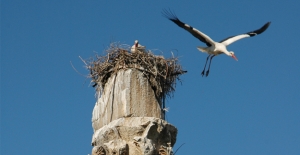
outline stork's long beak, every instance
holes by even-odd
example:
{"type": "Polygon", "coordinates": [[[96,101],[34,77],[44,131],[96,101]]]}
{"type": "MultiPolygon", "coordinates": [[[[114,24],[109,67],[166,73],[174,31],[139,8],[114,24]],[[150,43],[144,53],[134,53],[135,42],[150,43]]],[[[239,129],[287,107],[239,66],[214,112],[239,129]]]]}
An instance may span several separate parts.
{"type": "Polygon", "coordinates": [[[232,53],[232,58],[233,58],[237,61],[238,61],[237,57],[233,54],[232,53]]]}

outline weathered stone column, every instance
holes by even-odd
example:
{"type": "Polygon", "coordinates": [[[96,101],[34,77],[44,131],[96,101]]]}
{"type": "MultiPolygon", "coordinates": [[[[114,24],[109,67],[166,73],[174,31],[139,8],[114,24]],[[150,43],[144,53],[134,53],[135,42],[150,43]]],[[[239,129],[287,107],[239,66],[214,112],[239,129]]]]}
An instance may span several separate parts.
{"type": "Polygon", "coordinates": [[[151,51],[139,50],[131,53],[125,48],[121,48],[115,44],[111,44],[110,48],[106,50],[107,55],[103,56],[97,56],[89,61],[83,61],[87,66],[93,86],[100,95],[93,110],[92,119],[92,124],[94,131],[92,139],[92,155],[172,155],[172,148],[176,142],[177,130],[175,127],[164,120],[165,97],[169,95],[175,90],[176,80],[178,80],[180,75],[186,73],[178,63],[177,58],[173,57],[166,60],[163,56],[154,55],[151,51]]]}
{"type": "Polygon", "coordinates": [[[162,119],[163,115],[160,104],[148,80],[141,71],[133,68],[125,69],[120,70],[110,77],[104,88],[103,93],[96,103],[93,111],[92,122],[94,133],[92,140],[93,149],[92,151],[92,155],[159,155],[157,154],[166,155],[171,154],[171,147],[176,143],[177,128],[162,119]]]}

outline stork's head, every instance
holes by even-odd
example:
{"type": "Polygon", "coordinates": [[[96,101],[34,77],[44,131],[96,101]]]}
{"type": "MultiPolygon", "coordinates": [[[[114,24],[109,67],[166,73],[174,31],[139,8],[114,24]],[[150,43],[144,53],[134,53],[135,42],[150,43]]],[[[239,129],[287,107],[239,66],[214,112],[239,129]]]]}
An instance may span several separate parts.
{"type": "Polygon", "coordinates": [[[135,40],[135,44],[138,44],[138,40],[135,40]]]}
{"type": "Polygon", "coordinates": [[[232,57],[233,58],[237,61],[238,61],[237,57],[235,56],[233,51],[230,51],[228,55],[227,53],[227,55],[232,57]]]}

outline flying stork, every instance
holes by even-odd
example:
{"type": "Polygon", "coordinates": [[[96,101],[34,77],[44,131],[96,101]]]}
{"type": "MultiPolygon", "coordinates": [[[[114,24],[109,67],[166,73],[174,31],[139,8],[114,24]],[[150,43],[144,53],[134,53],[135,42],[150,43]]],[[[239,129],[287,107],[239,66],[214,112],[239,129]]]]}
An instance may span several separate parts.
{"type": "Polygon", "coordinates": [[[207,77],[209,73],[212,58],[220,54],[225,54],[233,58],[237,61],[238,61],[237,57],[235,56],[233,51],[228,51],[226,47],[227,46],[234,42],[244,38],[256,36],[256,35],[260,34],[266,30],[269,26],[271,22],[268,22],[259,29],[249,32],[242,34],[229,37],[220,41],[221,42],[216,42],[210,38],[210,37],[193,27],[185,23],[181,22],[175,14],[170,11],[166,10],[163,10],[162,15],[176,24],[180,27],[191,33],[191,34],[202,42],[203,42],[208,46],[206,47],[202,47],[198,46],[197,49],[202,52],[208,53],[208,57],[206,58],[206,62],[203,70],[201,74],[203,77],[204,73],[206,76],[207,77]],[[210,59],[209,66],[205,74],[205,72],[206,67],[208,59],[210,59]]]}

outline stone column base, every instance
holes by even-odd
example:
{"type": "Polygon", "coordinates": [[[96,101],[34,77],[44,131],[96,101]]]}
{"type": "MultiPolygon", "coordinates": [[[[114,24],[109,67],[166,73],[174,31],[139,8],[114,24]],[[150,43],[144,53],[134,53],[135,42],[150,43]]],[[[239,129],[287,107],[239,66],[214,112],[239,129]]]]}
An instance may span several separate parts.
{"type": "Polygon", "coordinates": [[[113,121],[99,129],[95,131],[93,137],[92,142],[92,146],[94,146],[92,150],[92,155],[159,155],[172,155],[172,148],[176,141],[177,131],[176,127],[161,119],[152,117],[124,117],[113,121]]]}

